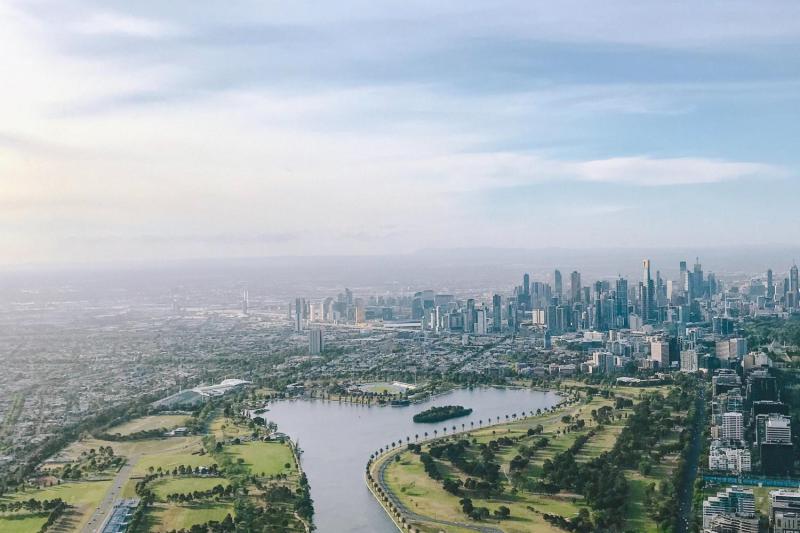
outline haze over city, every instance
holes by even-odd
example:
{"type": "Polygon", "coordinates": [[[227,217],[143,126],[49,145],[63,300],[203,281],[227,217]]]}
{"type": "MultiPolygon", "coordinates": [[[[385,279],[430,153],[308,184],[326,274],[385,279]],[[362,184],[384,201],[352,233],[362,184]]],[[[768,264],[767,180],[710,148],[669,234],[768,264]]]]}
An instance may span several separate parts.
{"type": "Polygon", "coordinates": [[[800,39],[800,7],[796,2],[546,3],[383,2],[198,4],[193,2],[6,1],[0,5],[0,68],[7,73],[0,88],[0,162],[3,264],[290,255],[348,255],[410,253],[421,249],[484,246],[520,248],[562,247],[566,248],[790,245],[800,224],[797,203],[798,46],[800,39]]]}
{"type": "Polygon", "coordinates": [[[800,529],[800,165],[796,133],[800,115],[800,3],[793,1],[467,1],[215,2],[0,0],[0,533],[797,533],[800,529]]]}

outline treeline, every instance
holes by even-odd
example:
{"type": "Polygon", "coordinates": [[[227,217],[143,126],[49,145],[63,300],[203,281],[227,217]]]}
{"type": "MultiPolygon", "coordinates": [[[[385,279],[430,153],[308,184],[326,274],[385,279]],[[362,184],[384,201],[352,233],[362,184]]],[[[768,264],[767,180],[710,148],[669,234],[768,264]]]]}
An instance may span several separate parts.
{"type": "Polygon", "coordinates": [[[466,416],[472,413],[473,409],[460,406],[447,405],[449,406],[444,406],[432,407],[413,416],[413,421],[417,423],[434,423],[454,418],[466,416]]]}
{"type": "Polygon", "coordinates": [[[221,484],[218,484],[210,489],[203,491],[195,491],[183,493],[172,493],[167,495],[165,499],[170,503],[189,503],[195,501],[211,498],[219,499],[226,498],[230,498],[234,492],[234,487],[230,485],[225,486],[221,484]]]}
{"type": "Polygon", "coordinates": [[[585,463],[578,463],[575,458],[576,453],[570,449],[558,454],[551,460],[545,460],[543,467],[544,477],[549,484],[559,490],[570,490],[583,495],[587,503],[592,507],[597,528],[611,531],[620,530],[624,521],[624,515],[618,511],[624,508],[628,492],[628,483],[620,466],[614,462],[611,453],[606,452],[594,459],[585,463]]]}
{"type": "MultiPolygon", "coordinates": [[[[590,528],[588,517],[582,517],[577,521],[551,516],[550,520],[571,531],[582,531],[596,529],[618,531],[624,528],[624,513],[618,512],[625,507],[628,493],[628,484],[623,471],[627,468],[638,468],[648,473],[655,458],[659,458],[669,450],[658,446],[659,441],[680,421],[672,418],[666,405],[678,411],[691,405],[692,397],[683,390],[676,390],[666,400],[657,394],[647,394],[634,408],[612,449],[585,463],[580,463],[575,459],[578,452],[594,434],[595,429],[577,438],[569,449],[544,462],[543,469],[545,484],[540,488],[553,491],[562,490],[571,490],[583,495],[594,511],[594,523],[590,528]]],[[[660,492],[671,496],[650,506],[658,523],[668,524],[675,514],[674,487],[667,485],[660,492]]],[[[591,414],[600,423],[610,421],[612,416],[611,408],[602,408],[591,414]]],[[[629,403],[624,400],[617,403],[621,407],[629,407],[629,403]]]]}
{"type": "Polygon", "coordinates": [[[787,318],[779,317],[762,317],[746,319],[742,324],[747,337],[749,345],[755,347],[764,346],[770,343],[774,340],[783,343],[796,346],[800,346],[800,317],[796,316],[791,316],[787,318]]]}
{"type": "MultiPolygon", "coordinates": [[[[39,533],[46,533],[52,525],[61,517],[69,506],[69,505],[59,498],[49,501],[50,505],[50,512],[45,522],[39,530],[39,533]]],[[[44,510],[47,510],[47,506],[44,506],[44,510]]]]}
{"type": "Polygon", "coordinates": [[[99,432],[94,434],[95,438],[102,440],[118,442],[155,439],[160,438],[164,438],[166,433],[170,430],[166,428],[158,428],[160,429],[143,430],[124,435],[119,433],[115,433],[99,432]]]}
{"type": "Polygon", "coordinates": [[[48,500],[38,500],[34,498],[31,498],[26,500],[20,500],[9,502],[0,502],[0,513],[11,513],[18,512],[23,510],[30,513],[36,512],[49,511],[58,507],[65,503],[59,498],[48,500]]]}

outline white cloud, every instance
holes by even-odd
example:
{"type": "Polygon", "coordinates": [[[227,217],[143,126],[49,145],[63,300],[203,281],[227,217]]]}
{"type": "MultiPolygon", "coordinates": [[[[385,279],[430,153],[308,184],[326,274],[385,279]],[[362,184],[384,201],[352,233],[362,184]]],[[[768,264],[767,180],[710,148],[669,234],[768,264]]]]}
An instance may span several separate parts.
{"type": "Polygon", "coordinates": [[[74,30],[79,33],[87,35],[123,35],[140,38],[157,39],[177,35],[182,32],[175,25],[163,21],[139,17],[107,11],[92,13],[74,25],[74,30]]]}
{"type": "MultiPolygon", "coordinates": [[[[191,93],[193,80],[224,71],[228,61],[250,59],[251,49],[217,49],[207,42],[198,62],[161,61],[162,53],[148,56],[138,45],[119,55],[87,52],[93,36],[119,35],[154,40],[184,33],[184,28],[157,17],[91,11],[66,32],[77,31],[82,47],[70,48],[63,34],[53,39],[54,23],[0,3],[0,72],[14,72],[0,84],[0,217],[0,247],[22,260],[102,256],[109,241],[116,241],[118,255],[169,254],[304,253],[402,250],[446,244],[460,245],[494,241],[497,235],[506,235],[493,220],[472,211],[465,198],[501,189],[557,182],[579,189],[581,183],[614,183],[632,188],[715,183],[785,176],[784,169],[764,163],[702,157],[654,157],[645,150],[620,150],[635,156],[581,157],[583,125],[622,114],[626,120],[688,112],[678,93],[696,90],[706,94],[707,88],[616,83],[576,84],[542,83],[536,88],[511,86],[488,92],[453,91],[449,83],[402,79],[393,83],[361,81],[336,87],[315,79],[279,90],[269,85],[269,71],[245,90],[217,87],[184,97],[179,87],[191,93]],[[144,105],[124,104],[141,94],[158,94],[176,88],[177,97],[144,105]],[[548,142],[570,144],[562,152],[541,147],[548,142]]],[[[530,38],[571,39],[569,31],[543,15],[519,29],[530,38]]],[[[578,208],[583,215],[609,215],[625,211],[625,205],[600,202],[578,208]]],[[[611,40],[601,22],[582,21],[587,39],[611,40]]],[[[476,28],[461,18],[443,30],[463,36],[476,28]]],[[[291,46],[267,47],[258,52],[293,60],[291,46]]],[[[329,53],[334,60],[354,44],[350,41],[329,53]]],[[[386,15],[375,3],[368,16],[386,15]]],[[[659,29],[653,43],[667,40],[659,29]]],[[[190,57],[195,50],[190,46],[181,52],[190,57]]],[[[548,17],[567,17],[553,9],[548,17]]],[[[226,19],[236,19],[224,6],[226,19]]]]}
{"type": "Polygon", "coordinates": [[[695,184],[715,183],[747,178],[774,178],[784,176],[786,171],[775,166],[759,163],[728,161],[698,158],[682,158],[662,159],[640,156],[638,157],[624,157],[582,162],[575,165],[577,177],[585,181],[619,183],[641,186],[691,185],[695,184]]]}

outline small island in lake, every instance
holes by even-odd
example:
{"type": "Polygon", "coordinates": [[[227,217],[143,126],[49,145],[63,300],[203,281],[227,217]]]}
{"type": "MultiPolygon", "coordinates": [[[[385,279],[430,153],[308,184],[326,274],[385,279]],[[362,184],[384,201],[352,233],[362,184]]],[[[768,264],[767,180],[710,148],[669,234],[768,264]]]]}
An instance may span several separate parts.
{"type": "Polygon", "coordinates": [[[460,406],[456,406],[450,405],[448,406],[432,407],[413,416],[413,421],[419,423],[433,423],[445,420],[469,415],[474,410],[460,406]]]}

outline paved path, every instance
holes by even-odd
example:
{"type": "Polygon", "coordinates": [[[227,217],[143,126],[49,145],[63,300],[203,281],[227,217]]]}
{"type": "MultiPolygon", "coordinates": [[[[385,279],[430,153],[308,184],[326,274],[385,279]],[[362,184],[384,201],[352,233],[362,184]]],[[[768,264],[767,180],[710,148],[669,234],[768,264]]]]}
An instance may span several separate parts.
{"type": "Polygon", "coordinates": [[[82,533],[94,533],[98,532],[113,508],[113,503],[119,499],[122,489],[129,479],[132,471],[140,456],[136,456],[130,458],[126,464],[119,470],[105,496],[99,505],[92,514],[90,520],[82,530],[82,533]]]}
{"type": "Polygon", "coordinates": [[[384,493],[389,499],[401,512],[406,518],[410,520],[472,530],[484,533],[503,533],[501,529],[486,525],[469,524],[437,519],[426,516],[420,515],[408,509],[405,505],[389,488],[385,480],[386,470],[391,463],[393,457],[400,451],[387,455],[382,461],[378,467],[376,480],[384,493]]]}

